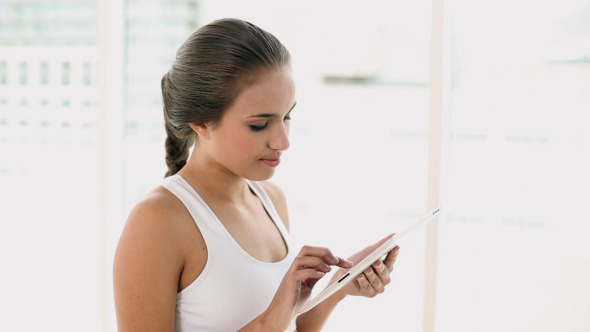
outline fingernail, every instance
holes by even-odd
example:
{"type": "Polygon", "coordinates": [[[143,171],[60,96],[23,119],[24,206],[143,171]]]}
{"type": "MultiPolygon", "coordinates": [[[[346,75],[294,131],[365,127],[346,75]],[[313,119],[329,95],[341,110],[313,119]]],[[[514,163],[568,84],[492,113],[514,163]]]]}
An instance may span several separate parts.
{"type": "Polygon", "coordinates": [[[374,265],[376,267],[380,267],[382,264],[382,262],[383,261],[379,260],[375,262],[374,265]]]}

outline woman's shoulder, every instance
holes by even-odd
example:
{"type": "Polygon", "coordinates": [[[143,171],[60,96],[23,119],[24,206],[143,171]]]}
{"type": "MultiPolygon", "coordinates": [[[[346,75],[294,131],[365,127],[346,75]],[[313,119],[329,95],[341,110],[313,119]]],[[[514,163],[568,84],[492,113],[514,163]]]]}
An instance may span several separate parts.
{"type": "Polygon", "coordinates": [[[268,180],[258,182],[270,198],[278,213],[288,229],[289,227],[289,223],[287,203],[286,197],[282,189],[276,184],[268,180]]]}
{"type": "Polygon", "coordinates": [[[185,208],[181,201],[172,193],[163,187],[160,186],[155,188],[150,192],[139,202],[135,206],[131,211],[128,222],[138,220],[138,222],[147,223],[156,223],[168,227],[174,226],[174,222],[186,216],[187,212],[182,213],[185,208]]]}
{"type": "Polygon", "coordinates": [[[181,243],[180,239],[184,237],[188,227],[194,227],[194,223],[189,213],[179,199],[166,189],[162,187],[157,187],[150,192],[139,202],[134,207],[130,212],[123,231],[122,238],[134,243],[137,242],[149,241],[154,247],[161,246],[161,248],[172,249],[181,243]]]}

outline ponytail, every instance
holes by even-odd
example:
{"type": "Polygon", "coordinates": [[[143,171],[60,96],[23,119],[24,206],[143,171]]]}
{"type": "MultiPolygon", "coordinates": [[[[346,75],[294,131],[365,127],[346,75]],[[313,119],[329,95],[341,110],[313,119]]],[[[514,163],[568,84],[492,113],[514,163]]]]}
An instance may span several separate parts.
{"type": "Polygon", "coordinates": [[[161,86],[164,103],[164,110],[165,128],[167,136],[165,141],[166,163],[168,169],[165,175],[167,177],[176,174],[185,165],[189,155],[189,150],[195,140],[195,133],[189,128],[177,128],[171,123],[169,106],[170,102],[169,97],[169,88],[168,72],[162,77],[161,86]]]}

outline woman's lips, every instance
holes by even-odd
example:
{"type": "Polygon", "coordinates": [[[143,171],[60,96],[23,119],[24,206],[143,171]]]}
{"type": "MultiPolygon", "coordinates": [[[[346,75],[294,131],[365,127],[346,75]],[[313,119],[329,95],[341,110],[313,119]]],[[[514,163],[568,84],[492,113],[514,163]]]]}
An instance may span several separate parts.
{"type": "Polygon", "coordinates": [[[280,163],[280,158],[275,158],[273,159],[261,159],[259,160],[268,166],[271,167],[277,167],[280,163]]]}

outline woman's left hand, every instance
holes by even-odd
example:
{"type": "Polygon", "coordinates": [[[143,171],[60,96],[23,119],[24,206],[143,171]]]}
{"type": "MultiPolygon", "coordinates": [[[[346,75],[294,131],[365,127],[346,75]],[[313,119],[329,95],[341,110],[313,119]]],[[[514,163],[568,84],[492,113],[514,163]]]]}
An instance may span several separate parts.
{"type": "MultiPolygon", "coordinates": [[[[354,281],[349,283],[339,291],[342,296],[348,295],[369,297],[373,297],[383,292],[386,285],[390,283],[391,279],[390,275],[400,247],[397,246],[389,252],[384,259],[379,259],[362,273],[358,275],[354,281]]],[[[390,238],[393,234],[387,237],[355,254],[347,259],[356,264],[366,257],[373,251],[390,238]]],[[[348,270],[342,269],[333,277],[332,281],[336,280],[342,276],[348,270]]]]}

